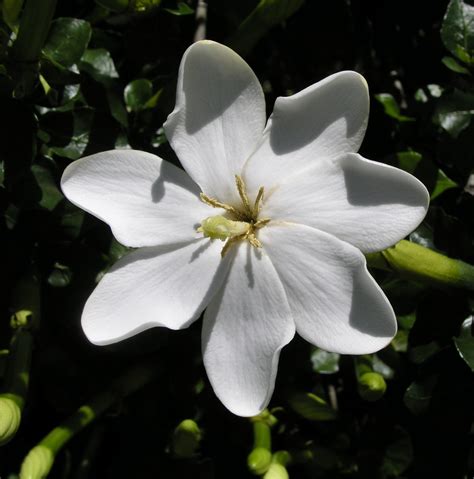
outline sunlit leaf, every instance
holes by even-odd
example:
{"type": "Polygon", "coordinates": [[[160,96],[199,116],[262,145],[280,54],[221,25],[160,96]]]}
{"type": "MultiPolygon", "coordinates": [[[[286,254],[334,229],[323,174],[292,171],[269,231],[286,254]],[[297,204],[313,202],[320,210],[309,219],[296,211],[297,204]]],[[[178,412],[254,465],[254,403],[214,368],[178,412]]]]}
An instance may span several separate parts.
{"type": "Polygon", "coordinates": [[[185,15],[189,15],[194,13],[194,10],[188,5],[184,2],[178,2],[177,6],[178,7],[174,9],[166,8],[162,9],[174,15],[180,16],[185,15]]]}
{"type": "Polygon", "coordinates": [[[384,109],[384,113],[400,122],[405,122],[414,121],[414,118],[401,114],[399,106],[395,99],[391,94],[386,93],[376,94],[375,97],[382,105],[384,109]]]}
{"type": "Polygon", "coordinates": [[[454,72],[461,74],[465,74],[470,75],[470,71],[466,68],[459,64],[454,58],[445,56],[447,57],[443,57],[442,62],[447,68],[454,72]]]}
{"type": "Polygon", "coordinates": [[[336,353],[328,352],[318,348],[315,348],[311,355],[311,360],[314,371],[323,374],[333,374],[339,371],[339,361],[340,355],[336,353]]]}

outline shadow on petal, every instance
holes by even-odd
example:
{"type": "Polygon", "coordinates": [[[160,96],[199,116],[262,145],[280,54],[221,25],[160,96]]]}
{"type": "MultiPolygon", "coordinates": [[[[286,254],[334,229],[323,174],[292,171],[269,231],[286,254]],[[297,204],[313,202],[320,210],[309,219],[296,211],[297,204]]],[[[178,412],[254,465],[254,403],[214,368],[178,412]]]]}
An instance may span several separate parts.
{"type": "Polygon", "coordinates": [[[348,202],[353,205],[358,206],[372,206],[394,204],[418,207],[427,203],[426,193],[420,186],[419,181],[404,171],[379,163],[363,159],[355,155],[349,155],[341,160],[341,165],[343,172],[348,202]]]}
{"type": "Polygon", "coordinates": [[[162,161],[161,163],[159,175],[153,183],[151,189],[151,196],[153,203],[159,203],[164,197],[166,193],[166,183],[177,185],[178,187],[186,189],[195,195],[199,195],[199,189],[181,169],[182,174],[178,177],[176,173],[177,167],[174,165],[166,161],[162,161]]]}
{"type": "Polygon", "coordinates": [[[356,145],[360,141],[365,130],[368,116],[368,94],[366,85],[359,75],[353,72],[340,72],[292,96],[277,99],[271,120],[270,143],[273,152],[278,155],[286,154],[300,149],[313,142],[325,144],[327,148],[332,149],[331,144],[339,143],[343,140],[356,139],[356,145]]]}
{"type": "Polygon", "coordinates": [[[200,60],[198,56],[194,55],[187,58],[184,68],[183,77],[183,93],[186,99],[186,115],[185,124],[186,132],[190,135],[196,133],[207,125],[223,115],[245,91],[246,84],[242,81],[233,81],[229,78],[228,61],[218,62],[208,62],[206,71],[202,69],[199,64],[200,60]]]}
{"type": "Polygon", "coordinates": [[[354,280],[354,287],[352,292],[351,305],[349,317],[349,322],[352,327],[362,333],[378,338],[387,338],[387,342],[394,336],[397,330],[395,316],[392,308],[385,296],[373,279],[364,268],[358,271],[354,280]]]}

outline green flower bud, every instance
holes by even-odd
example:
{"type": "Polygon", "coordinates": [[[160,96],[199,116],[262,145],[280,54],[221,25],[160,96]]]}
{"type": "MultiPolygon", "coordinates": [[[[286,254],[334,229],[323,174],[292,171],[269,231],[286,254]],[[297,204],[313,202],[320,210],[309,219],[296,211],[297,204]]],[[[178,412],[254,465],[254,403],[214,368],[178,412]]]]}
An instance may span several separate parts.
{"type": "Polygon", "coordinates": [[[176,428],[173,435],[172,446],[173,453],[178,457],[183,458],[190,458],[196,454],[202,435],[199,427],[196,422],[190,419],[185,419],[176,428]]]}
{"type": "Polygon", "coordinates": [[[22,479],[41,479],[46,478],[54,462],[54,454],[48,447],[41,445],[37,445],[29,452],[22,463],[19,477],[22,479]]]}
{"type": "Polygon", "coordinates": [[[263,477],[263,479],[289,479],[289,475],[286,469],[283,465],[277,463],[273,463],[263,477]]]}
{"type": "Polygon", "coordinates": [[[359,394],[364,400],[369,401],[376,401],[380,399],[384,394],[386,390],[386,383],[383,377],[379,373],[373,372],[368,372],[361,375],[358,380],[358,388],[359,394]]]}
{"type": "Polygon", "coordinates": [[[271,452],[267,449],[262,447],[256,447],[249,455],[247,461],[248,468],[250,472],[256,475],[261,475],[268,471],[272,461],[272,456],[271,452]]]}
{"type": "Polygon", "coordinates": [[[0,445],[3,445],[10,441],[16,433],[19,427],[21,420],[21,410],[17,402],[6,394],[1,396],[0,397],[0,445]]]}

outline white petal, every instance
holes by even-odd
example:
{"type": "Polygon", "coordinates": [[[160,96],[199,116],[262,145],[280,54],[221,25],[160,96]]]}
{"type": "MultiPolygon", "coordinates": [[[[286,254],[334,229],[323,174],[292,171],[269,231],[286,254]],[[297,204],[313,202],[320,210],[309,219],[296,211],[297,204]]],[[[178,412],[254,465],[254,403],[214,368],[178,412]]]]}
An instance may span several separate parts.
{"type": "Polygon", "coordinates": [[[117,240],[130,247],[151,246],[189,241],[196,237],[196,228],[202,219],[216,213],[199,200],[199,190],[186,173],[173,165],[149,153],[133,150],[114,150],[93,155],[73,162],[66,168],[61,181],[61,186],[64,193],[71,202],[109,224],[117,240]]]}
{"type": "Polygon", "coordinates": [[[294,326],[283,287],[273,266],[267,256],[247,243],[243,243],[237,246],[230,254],[235,254],[228,277],[222,289],[211,302],[205,313],[202,336],[204,363],[211,383],[216,394],[226,407],[235,414],[243,416],[251,416],[259,413],[267,406],[273,391],[280,350],[294,337],[294,326]]]}
{"type": "Polygon", "coordinates": [[[253,195],[261,185],[270,188],[281,179],[323,159],[335,158],[345,153],[358,151],[364,136],[368,120],[369,106],[368,86],[364,78],[358,73],[351,71],[343,71],[330,76],[292,96],[278,98],[275,103],[274,110],[268,122],[261,145],[245,165],[245,177],[250,191],[253,195]]]}
{"type": "Polygon", "coordinates": [[[243,59],[229,48],[208,40],[195,43],[185,52],[180,66],[177,90],[176,106],[164,126],[167,137],[185,169],[201,188],[203,192],[224,202],[234,202],[238,200],[234,177],[235,173],[241,175],[242,166],[254,149],[261,137],[265,124],[265,104],[262,89],[254,73],[243,59]]]}
{"type": "Polygon", "coordinates": [[[259,237],[277,271],[284,286],[298,333],[309,342],[327,351],[349,354],[365,354],[377,351],[384,347],[395,335],[397,327],[393,309],[381,289],[367,271],[365,258],[358,249],[328,234],[303,225],[285,225],[273,226],[269,225],[261,230],[259,237]]]}
{"type": "Polygon", "coordinates": [[[428,207],[429,195],[424,185],[413,176],[397,168],[365,159],[356,154],[347,154],[333,161],[320,161],[300,173],[289,177],[268,194],[261,212],[262,217],[304,224],[330,233],[356,246],[364,252],[378,251],[393,245],[415,229],[423,219],[428,207]]]}
{"type": "Polygon", "coordinates": [[[82,326],[87,337],[92,343],[102,345],[120,341],[152,327],[163,326],[172,329],[180,329],[186,327],[199,316],[221,284],[227,270],[228,259],[221,260],[222,242],[203,239],[184,245],[170,245],[139,249],[119,260],[103,278],[87,301],[82,316],[82,326]]]}

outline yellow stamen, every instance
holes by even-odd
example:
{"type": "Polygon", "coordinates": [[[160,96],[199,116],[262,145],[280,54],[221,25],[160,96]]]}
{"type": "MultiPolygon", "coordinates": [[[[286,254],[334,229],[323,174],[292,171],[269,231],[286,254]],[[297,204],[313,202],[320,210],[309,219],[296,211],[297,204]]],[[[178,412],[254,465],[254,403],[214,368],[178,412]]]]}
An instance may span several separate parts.
{"type": "Polygon", "coordinates": [[[252,214],[252,210],[250,206],[250,202],[247,194],[245,184],[241,177],[239,175],[235,175],[236,185],[243,204],[245,209],[248,214],[252,214]]]}

